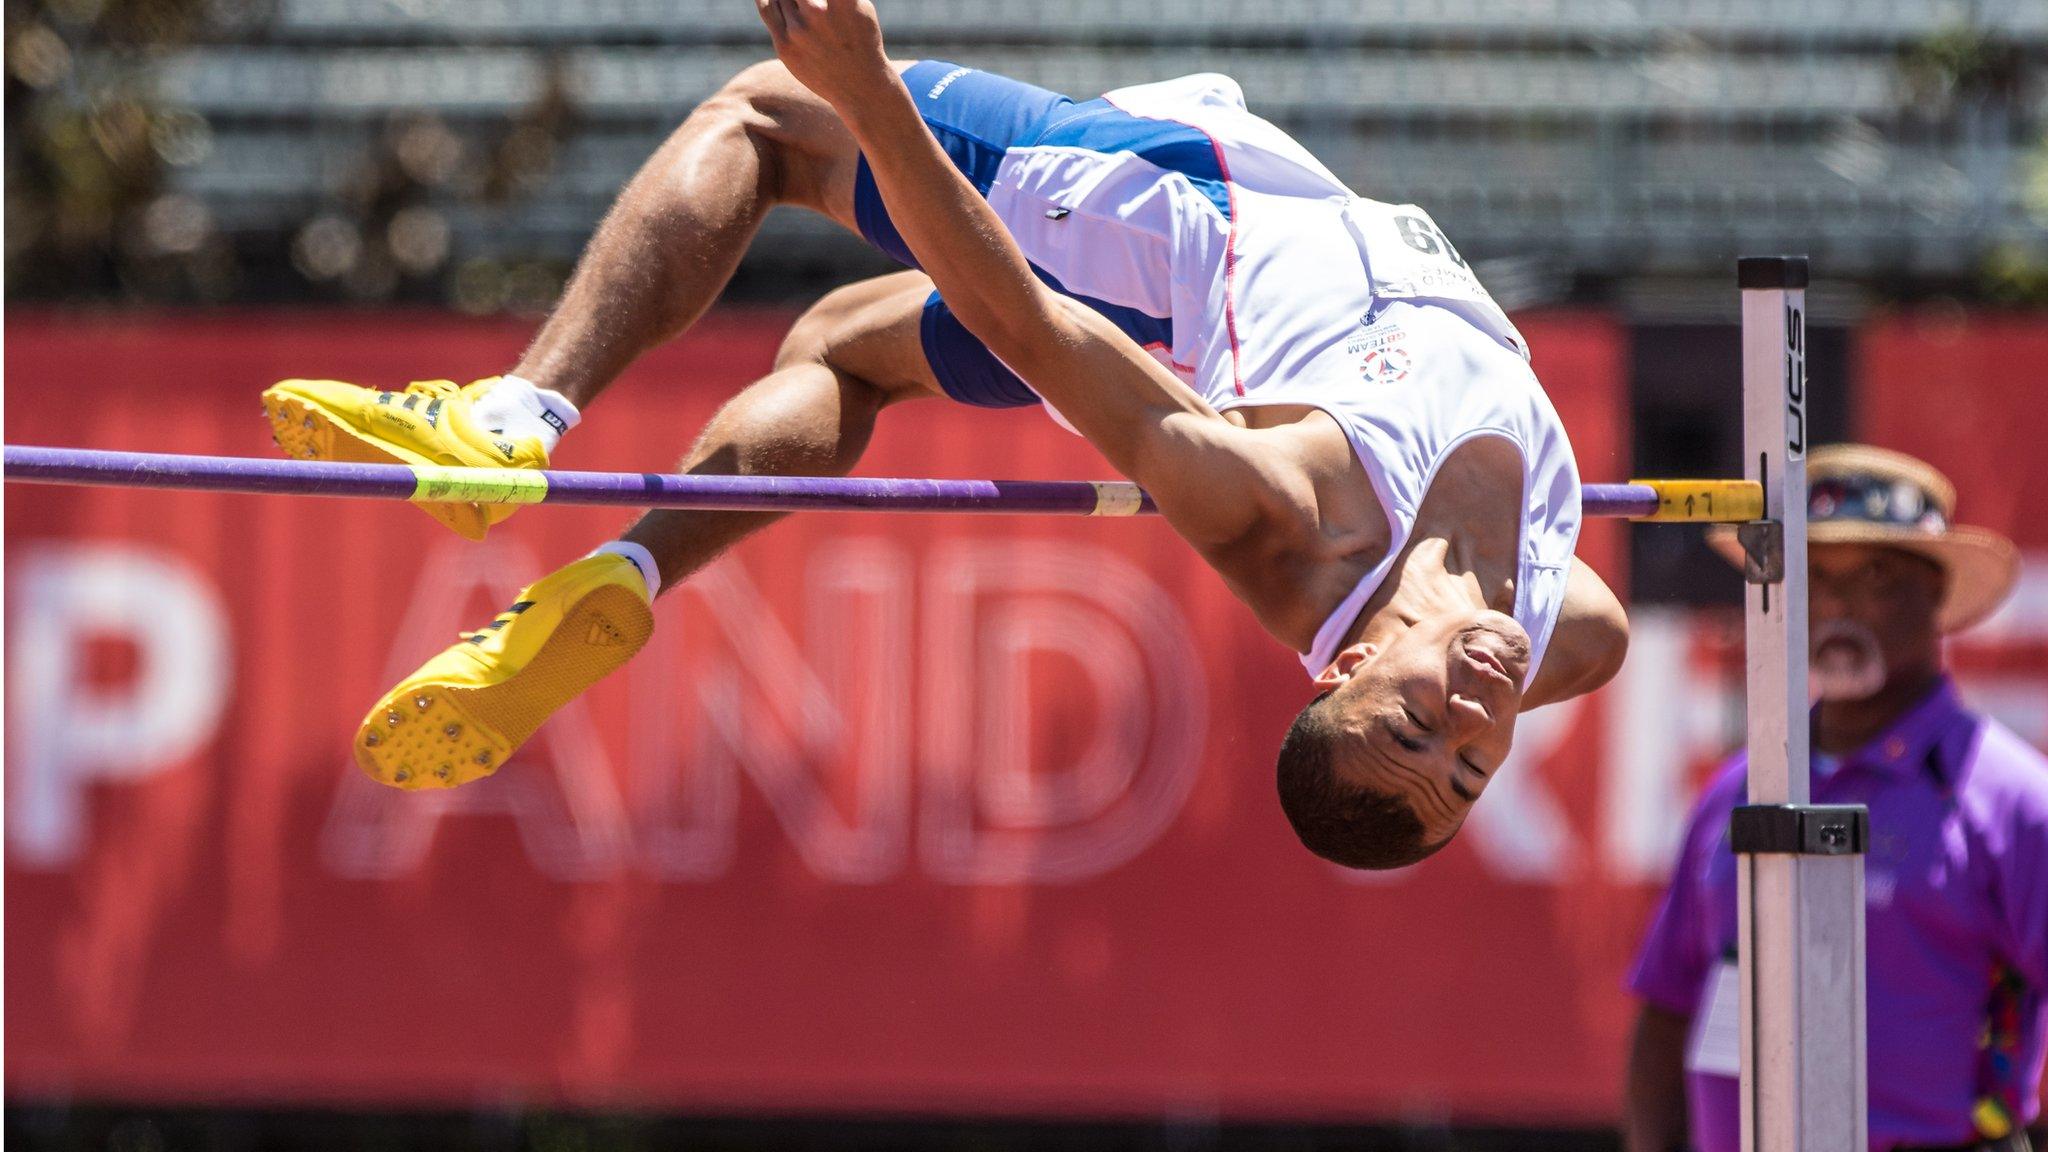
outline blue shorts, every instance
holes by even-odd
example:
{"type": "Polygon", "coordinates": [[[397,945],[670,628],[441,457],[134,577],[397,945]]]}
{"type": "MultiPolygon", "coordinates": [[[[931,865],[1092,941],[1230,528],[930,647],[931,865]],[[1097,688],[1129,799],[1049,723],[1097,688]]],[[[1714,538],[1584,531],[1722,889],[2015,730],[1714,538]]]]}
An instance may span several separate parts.
{"type": "MultiPolygon", "coordinates": [[[[1048,121],[1075,102],[1065,96],[1002,76],[941,61],[923,60],[902,73],[930,131],[959,170],[985,197],[1008,148],[1035,143],[1048,121]]],[[[1001,408],[1039,404],[1039,398],[960,323],[936,291],[926,300],[921,321],[922,347],[938,383],[951,398],[971,405],[1001,408]]],[[[884,253],[911,268],[919,265],[888,214],[864,155],[857,164],[854,213],[862,235],[884,253]]]]}

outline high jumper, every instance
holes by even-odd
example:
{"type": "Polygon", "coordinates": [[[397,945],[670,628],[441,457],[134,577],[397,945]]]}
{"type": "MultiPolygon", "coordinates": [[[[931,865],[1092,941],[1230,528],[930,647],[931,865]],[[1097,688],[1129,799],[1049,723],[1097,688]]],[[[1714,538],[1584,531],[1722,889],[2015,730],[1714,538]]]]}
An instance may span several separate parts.
{"type": "MultiPolygon", "coordinates": [[[[890,62],[872,6],[847,0],[780,0],[759,5],[780,61],[749,68],[693,113],[626,188],[589,245],[559,305],[511,374],[467,386],[430,381],[393,394],[331,381],[286,380],[264,394],[280,446],[302,459],[543,468],[554,442],[635,356],[686,327],[716,298],[769,207],[795,203],[842,223],[914,269],[835,290],[795,325],[768,375],[719,411],[683,463],[690,473],[840,474],[854,466],[882,409],[932,395],[992,407],[1043,404],[1135,482],[1273,636],[1300,655],[1318,691],[1288,731],[1277,761],[1281,804],[1305,846],[1338,864],[1371,869],[1410,865],[1448,843],[1507,755],[1518,713],[1596,689],[1620,667],[1628,628],[1619,600],[1573,553],[1582,514],[1579,474],[1563,426],[1529,366],[1526,343],[1425,210],[1361,198],[1275,126],[1249,113],[1233,80],[1210,74],[1127,88],[1084,102],[950,62],[890,62]]],[[[632,656],[653,628],[648,602],[777,514],[650,511],[619,540],[531,585],[510,609],[422,667],[370,710],[354,743],[359,763],[377,779],[406,788],[456,785],[494,770],[559,706],[632,656]]],[[[515,506],[441,504],[436,515],[473,538],[515,506]]]]}
{"type": "Polygon", "coordinates": [[[1750,799],[1729,826],[1738,865],[1743,1147],[1748,1150],[1848,1152],[1865,1148],[1862,863],[1866,812],[1808,803],[1806,720],[1804,258],[1741,260],[1746,480],[1582,487],[1562,428],[1530,370],[1521,338],[1425,211],[1358,198],[1294,142],[1246,110],[1235,83],[1213,74],[1120,90],[1086,103],[944,62],[890,63],[868,0],[756,0],[781,61],[746,70],[695,112],[629,185],[587,249],[563,299],[512,373],[461,387],[439,380],[385,393],[332,381],[286,380],[264,396],[286,463],[7,446],[9,480],[406,497],[471,539],[526,502],[636,503],[655,508],[619,540],[529,586],[507,611],[403,680],[365,717],[354,742],[359,765],[399,788],[454,786],[494,771],[558,706],[631,657],[650,634],[652,597],[791,508],[874,507],[1132,514],[1147,508],[1136,486],[847,479],[882,409],[935,395],[990,407],[1043,403],[1133,480],[1277,639],[1300,653],[1321,693],[1301,711],[1279,754],[1281,803],[1307,847],[1346,866],[1401,867],[1447,842],[1505,754],[1518,712],[1597,688],[1623,658],[1627,620],[1605,584],[1571,556],[1581,514],[1744,522],[1750,799]],[[673,477],[545,472],[548,453],[594,397],[641,352],[690,325],[718,294],[767,209],[780,202],[820,211],[917,269],[839,289],[797,322],[769,375],[721,409],[673,477]]]}

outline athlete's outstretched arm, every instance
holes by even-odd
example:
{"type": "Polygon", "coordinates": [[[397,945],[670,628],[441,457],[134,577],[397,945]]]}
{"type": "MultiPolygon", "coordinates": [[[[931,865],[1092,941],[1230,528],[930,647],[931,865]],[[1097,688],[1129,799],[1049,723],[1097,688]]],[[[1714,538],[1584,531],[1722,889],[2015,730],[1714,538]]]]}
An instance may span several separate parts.
{"type": "Polygon", "coordinates": [[[993,210],[953,165],[923,123],[914,101],[885,56],[878,22],[869,0],[756,0],[779,55],[792,74],[838,110],[862,148],[892,217],[915,255],[962,323],[1067,418],[1124,474],[1146,487],[1177,531],[1197,544],[1235,541],[1268,516],[1301,515],[1300,483],[1290,482],[1287,459],[1265,448],[1262,437],[1231,424],[1096,312],[1043,286],[993,210]]]}

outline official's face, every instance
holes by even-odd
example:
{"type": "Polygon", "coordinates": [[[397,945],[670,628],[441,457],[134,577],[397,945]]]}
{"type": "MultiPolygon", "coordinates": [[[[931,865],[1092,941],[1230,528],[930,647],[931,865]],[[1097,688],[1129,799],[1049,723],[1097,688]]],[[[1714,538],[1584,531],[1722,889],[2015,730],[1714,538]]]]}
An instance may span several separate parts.
{"type": "Polygon", "coordinates": [[[1813,684],[1823,699],[1858,700],[1877,693],[1893,675],[1919,674],[1938,664],[1940,633],[1936,622],[1944,586],[1944,571],[1932,561],[1903,550],[1860,544],[1815,544],[1809,548],[1809,619],[1813,684]]]}

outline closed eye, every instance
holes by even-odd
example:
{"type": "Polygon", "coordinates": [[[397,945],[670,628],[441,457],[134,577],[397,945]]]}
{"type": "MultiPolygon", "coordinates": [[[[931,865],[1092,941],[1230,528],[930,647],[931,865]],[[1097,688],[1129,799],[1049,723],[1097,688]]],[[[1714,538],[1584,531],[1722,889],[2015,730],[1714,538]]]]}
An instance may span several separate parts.
{"type": "Polygon", "coordinates": [[[1424,745],[1418,740],[1404,733],[1391,721],[1383,721],[1383,727],[1397,744],[1408,751],[1418,753],[1424,751],[1424,745]]]}

